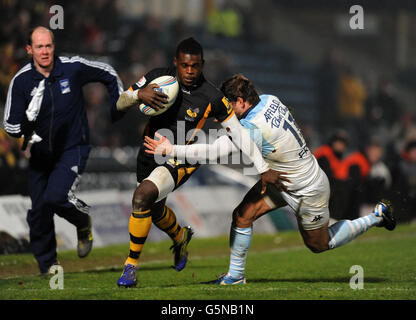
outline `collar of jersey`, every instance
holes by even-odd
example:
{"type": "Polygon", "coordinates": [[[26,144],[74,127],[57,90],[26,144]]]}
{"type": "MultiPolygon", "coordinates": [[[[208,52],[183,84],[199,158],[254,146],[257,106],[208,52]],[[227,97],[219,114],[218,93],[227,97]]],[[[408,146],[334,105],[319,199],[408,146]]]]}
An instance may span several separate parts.
{"type": "Polygon", "coordinates": [[[263,109],[266,104],[268,100],[269,95],[261,95],[260,97],[260,101],[257,105],[253,106],[252,106],[247,110],[245,111],[240,119],[244,119],[249,120],[253,119],[257,114],[259,112],[263,109]]]}
{"type": "MultiPolygon", "coordinates": [[[[63,73],[62,64],[59,58],[60,57],[54,56],[54,66],[49,76],[49,80],[51,78],[56,78],[62,75],[63,73]]],[[[33,73],[33,78],[36,79],[43,79],[45,78],[42,74],[37,71],[35,65],[34,67],[33,58],[31,62],[33,73]]]]}

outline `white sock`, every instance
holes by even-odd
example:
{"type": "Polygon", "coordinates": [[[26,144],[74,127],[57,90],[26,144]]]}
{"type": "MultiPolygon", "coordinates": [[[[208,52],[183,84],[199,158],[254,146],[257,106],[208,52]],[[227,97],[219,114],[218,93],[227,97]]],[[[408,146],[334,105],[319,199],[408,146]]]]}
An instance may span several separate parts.
{"type": "Polygon", "coordinates": [[[234,278],[239,279],[244,277],[245,267],[247,252],[249,248],[251,243],[252,233],[252,227],[246,228],[231,227],[230,234],[230,248],[231,252],[230,257],[230,262],[229,269],[228,273],[234,278]]]}
{"type": "Polygon", "coordinates": [[[352,220],[342,220],[335,223],[328,228],[329,238],[330,238],[329,245],[329,249],[333,249],[341,246],[346,244],[354,239],[366,231],[370,228],[379,224],[383,219],[382,217],[378,216],[374,212],[366,216],[352,220]]]}

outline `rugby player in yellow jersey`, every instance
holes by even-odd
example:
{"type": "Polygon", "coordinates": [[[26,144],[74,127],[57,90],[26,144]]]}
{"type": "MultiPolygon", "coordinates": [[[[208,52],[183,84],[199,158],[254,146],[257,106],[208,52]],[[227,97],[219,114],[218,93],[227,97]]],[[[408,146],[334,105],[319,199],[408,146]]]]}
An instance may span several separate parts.
{"type": "MultiPolygon", "coordinates": [[[[279,175],[276,171],[270,170],[258,149],[238,120],[224,95],[212,84],[206,80],[202,72],[204,64],[203,50],[200,44],[193,38],[188,38],[178,44],[174,60],[174,66],[169,68],[156,68],[146,74],[136,83],[120,95],[116,108],[121,112],[143,103],[155,109],[161,108],[163,103],[167,102],[165,94],[154,90],[157,85],[149,83],[154,79],[163,75],[171,75],[176,77],[180,86],[180,90],[174,104],[162,114],[150,118],[143,134],[152,136],[160,129],[170,130],[175,144],[192,144],[195,134],[188,134],[191,130],[202,129],[208,117],[216,118],[228,132],[239,149],[251,159],[262,178],[263,191],[268,183],[278,183],[279,175]],[[185,141],[180,141],[182,137],[190,137],[185,141]]],[[[133,210],[129,222],[130,244],[130,251],[122,274],[117,283],[120,287],[128,287],[135,286],[137,282],[137,272],[142,249],[150,230],[152,223],[169,235],[173,241],[174,264],[176,271],[181,271],[186,265],[188,256],[187,247],[193,233],[190,227],[183,227],[179,226],[174,212],[165,204],[167,195],[183,184],[198,169],[199,165],[178,161],[173,157],[162,164],[156,162],[153,156],[145,153],[145,148],[141,146],[137,159],[137,180],[139,184],[134,193],[132,202],[133,210]]]]}

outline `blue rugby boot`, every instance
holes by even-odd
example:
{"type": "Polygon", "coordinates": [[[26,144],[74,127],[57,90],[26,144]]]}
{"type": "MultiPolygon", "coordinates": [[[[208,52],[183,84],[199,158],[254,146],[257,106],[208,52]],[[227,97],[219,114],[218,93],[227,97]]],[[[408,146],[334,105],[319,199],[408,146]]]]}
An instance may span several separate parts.
{"type": "Polygon", "coordinates": [[[188,254],[187,247],[194,233],[190,226],[186,226],[188,227],[184,227],[183,234],[183,240],[180,242],[171,246],[170,249],[173,251],[174,255],[174,267],[176,271],[180,271],[184,269],[186,265],[188,258],[188,254]]]}
{"type": "Polygon", "coordinates": [[[128,288],[131,287],[135,287],[137,283],[137,276],[136,274],[138,270],[138,268],[130,264],[126,264],[124,268],[123,272],[119,279],[118,278],[117,285],[120,287],[124,287],[128,288]]]}

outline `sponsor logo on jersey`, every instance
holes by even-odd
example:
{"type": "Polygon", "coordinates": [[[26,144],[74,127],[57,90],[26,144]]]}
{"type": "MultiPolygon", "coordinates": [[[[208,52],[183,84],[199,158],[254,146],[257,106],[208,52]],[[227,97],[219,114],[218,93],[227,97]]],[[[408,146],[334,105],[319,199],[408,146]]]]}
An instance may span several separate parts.
{"type": "Polygon", "coordinates": [[[63,79],[59,81],[60,85],[61,91],[62,94],[66,94],[70,92],[71,92],[70,87],[69,79],[63,79]]]}
{"type": "Polygon", "coordinates": [[[270,123],[272,128],[275,127],[277,128],[280,127],[281,123],[284,118],[284,117],[288,111],[287,107],[280,102],[279,100],[275,99],[273,99],[271,104],[268,107],[264,113],[264,115],[266,122],[270,123]]]}
{"type": "Polygon", "coordinates": [[[138,87],[140,87],[144,86],[147,80],[146,79],[144,76],[142,76],[137,83],[136,83],[138,87]]]}
{"type": "Polygon", "coordinates": [[[174,168],[175,167],[180,165],[181,164],[183,163],[179,160],[176,160],[172,158],[170,158],[167,162],[167,164],[174,168]]]}

